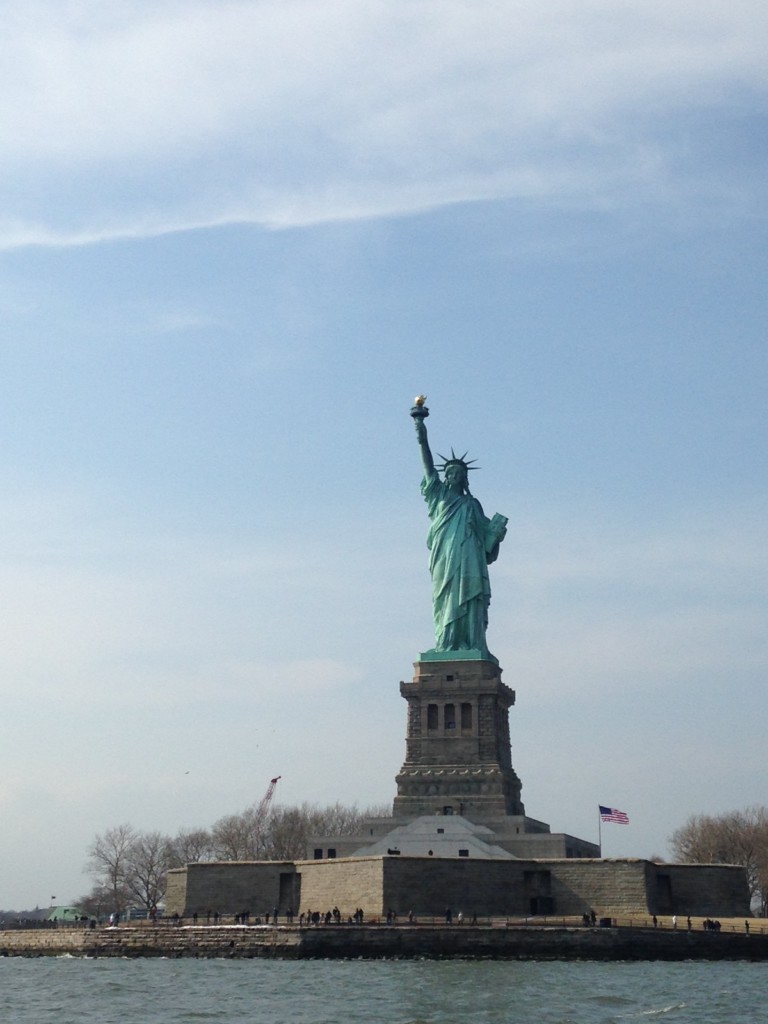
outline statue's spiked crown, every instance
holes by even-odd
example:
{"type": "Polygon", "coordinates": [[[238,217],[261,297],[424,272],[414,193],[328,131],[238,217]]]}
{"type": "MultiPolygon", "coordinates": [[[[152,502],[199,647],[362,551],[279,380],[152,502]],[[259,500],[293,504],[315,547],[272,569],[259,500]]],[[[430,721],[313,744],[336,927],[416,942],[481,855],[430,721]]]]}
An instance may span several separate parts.
{"type": "Polygon", "coordinates": [[[444,473],[450,465],[458,465],[463,467],[467,472],[481,468],[472,464],[476,461],[476,459],[466,460],[467,451],[461,456],[457,456],[452,447],[450,459],[438,453],[438,457],[444,461],[437,468],[444,473]]]}

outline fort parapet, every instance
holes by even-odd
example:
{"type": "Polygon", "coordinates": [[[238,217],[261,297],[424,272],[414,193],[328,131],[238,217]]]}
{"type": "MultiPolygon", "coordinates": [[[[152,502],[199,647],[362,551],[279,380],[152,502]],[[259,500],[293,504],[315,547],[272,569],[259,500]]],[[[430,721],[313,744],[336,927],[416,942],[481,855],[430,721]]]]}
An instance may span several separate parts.
{"type": "Polygon", "coordinates": [[[567,916],[595,912],[598,917],[664,914],[721,917],[748,917],[749,896],[744,869],[738,866],[661,864],[641,859],[491,859],[372,856],[289,862],[244,862],[198,863],[170,871],[165,913],[190,918],[194,913],[203,916],[212,911],[233,916],[247,909],[252,916],[277,907],[280,913],[310,909],[323,912],[337,905],[344,920],[361,906],[368,917],[382,917],[392,908],[402,919],[409,913],[431,917],[443,915],[447,907],[469,919],[474,913],[485,917],[543,915],[567,916]]]}

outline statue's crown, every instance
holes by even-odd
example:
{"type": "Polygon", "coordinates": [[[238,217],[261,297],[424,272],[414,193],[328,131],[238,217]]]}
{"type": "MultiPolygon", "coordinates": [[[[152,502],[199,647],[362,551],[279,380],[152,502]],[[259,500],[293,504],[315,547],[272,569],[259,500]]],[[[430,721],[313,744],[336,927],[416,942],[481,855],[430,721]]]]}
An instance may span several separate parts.
{"type": "Polygon", "coordinates": [[[452,448],[451,450],[451,457],[447,458],[439,453],[438,454],[439,458],[443,460],[442,464],[437,467],[439,470],[444,472],[450,465],[462,465],[466,471],[474,470],[481,468],[473,465],[477,460],[474,459],[466,461],[467,451],[461,456],[457,456],[452,448]]]}

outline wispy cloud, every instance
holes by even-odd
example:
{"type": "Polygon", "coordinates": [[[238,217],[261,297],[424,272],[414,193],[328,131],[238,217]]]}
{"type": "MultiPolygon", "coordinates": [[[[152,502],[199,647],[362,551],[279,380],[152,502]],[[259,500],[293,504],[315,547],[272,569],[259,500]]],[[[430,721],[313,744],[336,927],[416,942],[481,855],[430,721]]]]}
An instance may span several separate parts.
{"type": "MultiPolygon", "coordinates": [[[[61,500],[42,500],[22,524],[19,509],[7,501],[0,511],[8,546],[0,561],[0,586],[12,597],[0,627],[0,674],[13,694],[21,681],[30,699],[118,705],[140,699],[153,706],[209,699],[211,684],[234,700],[246,693],[263,702],[279,680],[279,693],[313,693],[343,688],[360,680],[355,644],[348,644],[344,660],[336,656],[342,638],[370,637],[371,621],[392,623],[392,602],[405,606],[407,618],[418,618],[428,597],[428,580],[413,594],[401,585],[408,576],[410,552],[360,551],[349,560],[349,537],[317,548],[312,537],[292,539],[289,551],[277,540],[225,543],[183,535],[141,534],[121,523],[89,524],[86,510],[70,495],[65,517],[61,500]]],[[[764,632],[765,526],[760,507],[731,504],[690,515],[684,523],[608,524],[551,512],[535,523],[515,522],[505,557],[495,567],[489,640],[509,672],[535,682],[534,692],[545,697],[574,690],[601,692],[623,679],[625,684],[655,686],[673,676],[681,683],[722,676],[747,678],[759,671],[767,656],[764,632]]]]}
{"type": "Polygon", "coordinates": [[[5,24],[0,82],[0,142],[4,155],[0,184],[7,221],[0,225],[0,246],[75,245],[236,222],[281,226],[413,212],[448,203],[503,197],[556,197],[601,202],[641,191],[656,195],[671,190],[678,171],[702,145],[695,132],[669,131],[682,110],[721,109],[738,97],[743,105],[767,84],[762,43],[768,14],[756,0],[736,0],[730,5],[586,0],[576,4],[468,3],[463,0],[360,4],[352,0],[206,3],[112,4],[37,2],[20,7],[5,24]]]}
{"type": "Polygon", "coordinates": [[[767,572],[765,534],[760,506],[730,506],[691,513],[684,522],[594,527],[580,517],[572,522],[550,518],[543,524],[516,523],[518,554],[515,564],[497,569],[500,596],[492,610],[491,633],[502,638],[507,648],[496,650],[516,676],[532,681],[534,698],[548,700],[570,693],[610,693],[621,679],[624,686],[657,689],[674,681],[678,688],[728,679],[745,681],[758,676],[766,657],[766,641],[760,625],[764,612],[764,582],[767,572]]]}

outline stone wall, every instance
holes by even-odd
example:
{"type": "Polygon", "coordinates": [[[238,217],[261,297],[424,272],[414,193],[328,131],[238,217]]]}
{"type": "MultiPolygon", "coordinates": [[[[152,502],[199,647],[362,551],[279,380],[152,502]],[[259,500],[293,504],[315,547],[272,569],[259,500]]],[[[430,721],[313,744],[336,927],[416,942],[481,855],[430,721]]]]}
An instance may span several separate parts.
{"type": "Polygon", "coordinates": [[[17,929],[0,931],[0,956],[18,955],[23,956],[37,956],[70,954],[74,956],[85,955],[93,940],[91,929],[60,929],[17,929]]]}
{"type": "Polygon", "coordinates": [[[166,913],[169,917],[175,913],[183,916],[186,905],[188,876],[188,867],[169,869],[167,876],[167,886],[165,900],[166,913]]]}
{"type": "Polygon", "coordinates": [[[456,915],[460,910],[469,920],[474,913],[480,915],[523,915],[528,913],[524,881],[526,863],[519,861],[388,857],[385,861],[383,902],[386,909],[391,908],[404,917],[410,910],[417,916],[442,916],[448,907],[456,915]]]}
{"type": "Polygon", "coordinates": [[[448,907],[455,913],[461,910],[466,918],[474,914],[481,916],[578,915],[593,910],[601,917],[647,913],[649,906],[649,884],[644,861],[607,862],[576,860],[493,861],[447,860],[426,861],[422,858],[389,858],[385,861],[384,905],[404,914],[411,910],[417,915],[440,916],[448,907]]]}
{"type": "Polygon", "coordinates": [[[580,859],[491,860],[487,859],[374,856],[289,863],[256,862],[191,864],[170,874],[166,914],[177,913],[187,918],[196,912],[203,917],[209,909],[230,916],[248,909],[253,916],[278,907],[282,915],[287,909],[327,911],[337,905],[345,919],[361,906],[368,917],[384,915],[391,908],[402,917],[412,910],[417,916],[442,916],[447,906],[468,916],[580,915],[593,909],[599,917],[663,914],[726,917],[749,915],[749,896],[744,869],[732,866],[662,865],[639,859],[594,860],[580,859]]]}
{"type": "Polygon", "coordinates": [[[345,920],[354,913],[357,908],[363,908],[367,917],[382,914],[384,886],[384,863],[393,858],[371,857],[297,862],[297,870],[300,874],[301,900],[300,909],[324,912],[337,906],[345,920]]]}
{"type": "Polygon", "coordinates": [[[581,914],[594,910],[598,916],[614,916],[653,913],[655,909],[651,906],[655,892],[655,882],[652,877],[652,865],[647,861],[636,859],[618,860],[563,860],[552,862],[552,895],[557,914],[581,914]]]}
{"type": "Polygon", "coordinates": [[[294,862],[200,862],[170,871],[166,899],[166,917],[176,913],[186,918],[196,913],[203,918],[210,911],[229,916],[247,911],[254,916],[272,912],[276,906],[282,915],[289,909],[298,910],[299,882],[294,862]]]}
{"type": "Polygon", "coordinates": [[[672,898],[671,912],[681,915],[698,915],[711,917],[748,916],[750,899],[745,871],[742,867],[723,865],[661,864],[653,866],[659,876],[669,875],[672,898]]]}
{"type": "Polygon", "coordinates": [[[594,910],[597,915],[610,917],[668,913],[721,917],[749,915],[749,895],[744,869],[735,866],[659,865],[640,859],[606,860],[571,859],[499,861],[443,860],[387,857],[385,863],[383,906],[404,913],[412,909],[416,914],[440,915],[447,906],[466,914],[515,916],[534,914],[579,915],[594,910]]]}

